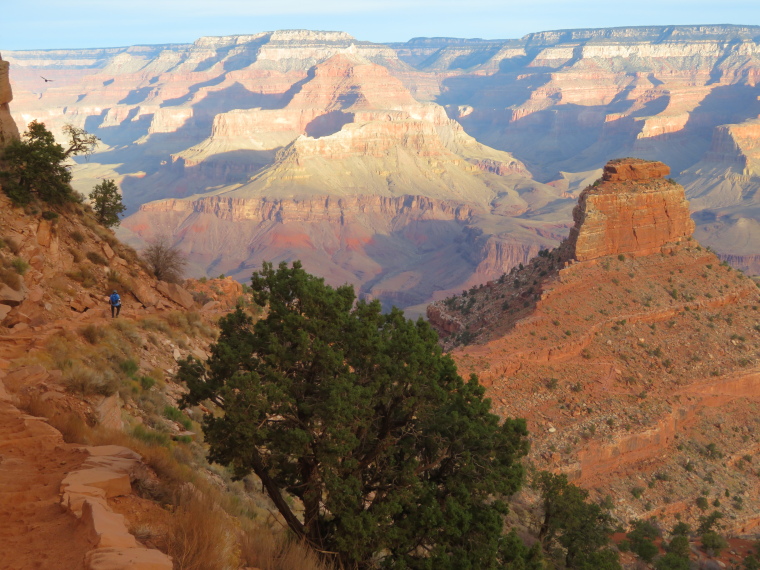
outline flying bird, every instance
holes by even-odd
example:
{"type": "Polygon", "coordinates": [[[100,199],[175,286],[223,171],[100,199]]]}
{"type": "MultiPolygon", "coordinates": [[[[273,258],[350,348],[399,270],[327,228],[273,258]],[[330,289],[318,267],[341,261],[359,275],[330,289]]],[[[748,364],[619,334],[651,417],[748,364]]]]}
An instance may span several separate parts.
{"type": "Polygon", "coordinates": [[[39,76],[46,82],[51,82],[55,80],[48,79],[43,77],[44,76],[39,76]]]}

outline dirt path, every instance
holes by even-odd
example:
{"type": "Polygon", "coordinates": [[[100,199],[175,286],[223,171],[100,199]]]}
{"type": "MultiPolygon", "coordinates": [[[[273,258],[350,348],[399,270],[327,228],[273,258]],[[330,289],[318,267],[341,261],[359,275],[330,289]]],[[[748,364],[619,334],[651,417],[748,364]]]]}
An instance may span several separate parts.
{"type": "Polygon", "coordinates": [[[76,570],[83,568],[84,553],[91,548],[76,530],[78,522],[76,518],[60,506],[59,486],[66,473],[77,468],[86,459],[86,454],[63,442],[60,433],[43,421],[24,414],[7,401],[0,391],[0,543],[2,550],[0,569],[25,570],[29,569],[76,570]]]}
{"type": "MultiPolygon", "coordinates": [[[[66,326],[60,323],[52,323],[40,330],[0,336],[0,551],[0,570],[63,570],[79,570],[84,568],[84,555],[92,547],[77,530],[78,519],[60,506],[60,485],[66,474],[77,469],[87,459],[87,454],[77,450],[77,446],[65,443],[60,433],[44,421],[25,414],[14,406],[3,385],[3,369],[15,359],[21,357],[34,348],[43,346],[48,337],[66,326]]],[[[106,324],[106,319],[95,313],[68,325],[79,326],[90,323],[106,324]]]]}

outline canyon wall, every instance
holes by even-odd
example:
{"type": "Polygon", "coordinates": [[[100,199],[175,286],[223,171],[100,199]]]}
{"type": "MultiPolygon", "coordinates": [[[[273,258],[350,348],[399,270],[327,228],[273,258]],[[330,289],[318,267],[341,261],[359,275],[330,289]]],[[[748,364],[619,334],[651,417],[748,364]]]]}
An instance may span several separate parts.
{"type": "MultiPolygon", "coordinates": [[[[751,269],[760,244],[759,105],[760,28],[749,26],[648,27],[544,32],[510,40],[419,38],[403,44],[384,45],[358,40],[343,32],[283,31],[200,39],[193,43],[101,49],[6,52],[13,65],[14,116],[20,128],[39,118],[58,135],[67,122],[86,128],[104,141],[93,157],[73,168],[75,189],[86,193],[106,177],[118,181],[131,215],[151,200],[197,199],[207,195],[260,200],[363,196],[425,196],[440,201],[455,201],[477,210],[463,235],[469,273],[447,291],[497,277],[541,247],[557,244],[573,226],[572,207],[586,181],[615,155],[664,160],[685,188],[697,221],[696,236],[724,257],[751,269]]],[[[217,256],[199,255],[192,265],[197,274],[215,271],[209,261],[229,267],[219,256],[240,259],[248,255],[221,247],[217,256]]],[[[126,231],[135,246],[143,245],[142,233],[126,231]]],[[[295,254],[286,247],[276,253],[289,259],[295,254]]],[[[187,237],[175,235],[178,245],[187,237]]]]}

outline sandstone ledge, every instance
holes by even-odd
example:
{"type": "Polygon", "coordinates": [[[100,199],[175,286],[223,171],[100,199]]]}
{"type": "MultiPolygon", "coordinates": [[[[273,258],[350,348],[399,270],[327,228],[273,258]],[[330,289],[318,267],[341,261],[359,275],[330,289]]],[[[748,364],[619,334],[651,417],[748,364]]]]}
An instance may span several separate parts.
{"type": "Polygon", "coordinates": [[[106,499],[131,493],[130,474],[141,462],[140,455],[125,447],[110,445],[83,448],[90,456],[82,465],[80,469],[69,474],[61,483],[61,505],[80,519],[81,530],[94,548],[85,555],[85,567],[90,570],[172,570],[172,559],[159,551],[145,548],[128,532],[123,516],[112,511],[106,499]]]}

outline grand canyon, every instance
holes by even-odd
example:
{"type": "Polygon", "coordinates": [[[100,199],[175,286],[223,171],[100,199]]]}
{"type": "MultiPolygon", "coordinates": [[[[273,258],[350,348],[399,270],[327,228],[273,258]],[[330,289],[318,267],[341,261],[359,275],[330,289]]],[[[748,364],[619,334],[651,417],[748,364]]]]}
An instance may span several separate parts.
{"type": "Polygon", "coordinates": [[[626,155],[667,162],[690,198],[698,239],[737,267],[758,273],[757,147],[758,93],[758,28],[735,26],[684,26],[541,32],[516,40],[415,39],[403,44],[372,44],[338,32],[283,31],[242,36],[202,38],[190,45],[140,46],[108,49],[4,52],[14,68],[15,116],[20,131],[33,119],[42,120],[57,133],[68,122],[85,128],[103,139],[94,156],[75,167],[76,188],[86,192],[101,178],[116,178],[132,215],[123,223],[120,236],[137,247],[163,231],[188,255],[195,276],[225,274],[244,280],[263,260],[302,259],[306,267],[336,284],[350,282],[366,297],[423,312],[426,302],[488,280],[531,258],[541,247],[555,247],[571,227],[571,210],[581,189],[598,177],[608,159],[626,155]]]}
{"type": "MultiPolygon", "coordinates": [[[[332,570],[329,560],[282,536],[306,519],[306,502],[285,493],[301,521],[287,521],[261,479],[209,461],[209,419],[224,416],[224,399],[188,402],[187,361],[224,368],[232,314],[258,324],[273,314],[250,296],[251,273],[267,262],[301,261],[306,270],[333,285],[350,284],[359,296],[428,320],[437,357],[444,351],[464,377],[474,373],[498,421],[524,417],[531,442],[523,462],[527,475],[502,522],[520,544],[543,549],[533,568],[580,568],[541,532],[549,516],[535,473],[563,476],[610,516],[604,546],[628,570],[663,561],[673,550],[678,526],[689,525],[683,563],[695,568],[752,567],[760,518],[757,454],[760,353],[760,27],[717,25],[544,31],[513,40],[422,38],[387,45],[361,41],[345,33],[293,30],[200,39],[190,44],[3,52],[0,62],[0,150],[20,138],[31,121],[42,121],[62,142],[66,124],[84,128],[102,141],[91,156],[77,158],[72,186],[86,195],[101,180],[116,179],[128,211],[115,233],[98,223],[86,203],[19,204],[0,192],[0,519],[7,568],[332,570]],[[162,281],[137,250],[163,237],[187,258],[189,279],[162,281]],[[643,520],[657,532],[649,561],[638,551],[633,538],[643,520]],[[123,316],[109,319],[107,296],[115,288],[122,294],[123,316]],[[704,539],[714,528],[731,540],[715,550],[704,539]]],[[[374,564],[395,563],[387,553],[375,553],[374,564]]]]}

